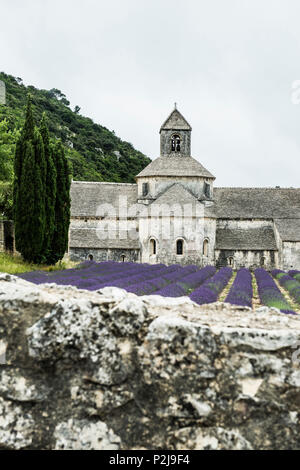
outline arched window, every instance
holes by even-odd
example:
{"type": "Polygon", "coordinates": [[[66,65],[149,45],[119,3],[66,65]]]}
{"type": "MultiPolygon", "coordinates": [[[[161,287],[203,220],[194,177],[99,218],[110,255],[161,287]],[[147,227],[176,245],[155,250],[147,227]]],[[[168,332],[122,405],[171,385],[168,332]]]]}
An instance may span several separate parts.
{"type": "Polygon", "coordinates": [[[266,259],[264,256],[260,258],[260,265],[261,267],[265,266],[266,260],[266,259]]]}
{"type": "Polygon", "coordinates": [[[203,242],[203,255],[207,257],[208,255],[208,247],[209,243],[207,239],[206,238],[203,242]]]}
{"type": "Polygon", "coordinates": [[[93,261],[93,255],[91,254],[89,254],[88,257],[90,261],[93,261]]]}
{"type": "Polygon", "coordinates": [[[228,265],[232,267],[234,263],[234,258],[232,257],[230,257],[226,260],[228,261],[228,265]]]}
{"type": "Polygon", "coordinates": [[[179,255],[183,255],[183,241],[184,240],[181,239],[177,240],[176,245],[176,254],[179,255]]]}
{"type": "Polygon", "coordinates": [[[154,239],[150,239],[150,254],[152,255],[156,255],[156,251],[157,249],[156,244],[156,240],[154,239]]]}
{"type": "Polygon", "coordinates": [[[172,136],[171,141],[171,151],[174,152],[180,152],[180,136],[176,134],[172,136]]]}

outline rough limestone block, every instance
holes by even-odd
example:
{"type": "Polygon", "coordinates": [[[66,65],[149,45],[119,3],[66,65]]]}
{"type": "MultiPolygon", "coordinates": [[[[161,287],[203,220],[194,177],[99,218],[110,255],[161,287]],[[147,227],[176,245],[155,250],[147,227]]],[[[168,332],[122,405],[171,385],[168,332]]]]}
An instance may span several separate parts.
{"type": "Polygon", "coordinates": [[[199,306],[186,298],[170,299],[154,296],[138,297],[118,288],[106,288],[96,292],[80,290],[73,287],[48,284],[37,286],[2,272],[0,276],[0,345],[7,359],[0,364],[0,447],[6,449],[224,449],[299,449],[300,366],[297,360],[300,341],[300,316],[287,315],[268,308],[253,310],[221,303],[199,306]]]}

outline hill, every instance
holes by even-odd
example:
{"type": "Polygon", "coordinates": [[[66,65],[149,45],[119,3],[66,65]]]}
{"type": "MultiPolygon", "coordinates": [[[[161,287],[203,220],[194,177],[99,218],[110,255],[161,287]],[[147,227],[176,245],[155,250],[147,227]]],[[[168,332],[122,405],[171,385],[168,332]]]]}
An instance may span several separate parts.
{"type": "MultiPolygon", "coordinates": [[[[77,105],[74,110],[70,109],[70,104],[65,95],[59,90],[54,88],[50,90],[40,90],[32,86],[26,86],[22,83],[22,79],[13,77],[2,72],[0,78],[6,85],[6,106],[0,105],[0,122],[7,121],[5,140],[10,142],[6,144],[7,159],[12,157],[14,142],[19,130],[23,125],[27,93],[31,94],[34,107],[34,116],[37,125],[45,111],[47,115],[51,139],[61,139],[66,149],[67,156],[70,164],[73,179],[89,181],[135,182],[134,178],[151,160],[135,149],[130,143],[123,141],[112,131],[98,124],[94,123],[92,119],[80,115],[80,109],[77,105]]],[[[0,174],[0,181],[7,179],[0,174]]],[[[0,144],[4,143],[0,134],[0,144]]]]}

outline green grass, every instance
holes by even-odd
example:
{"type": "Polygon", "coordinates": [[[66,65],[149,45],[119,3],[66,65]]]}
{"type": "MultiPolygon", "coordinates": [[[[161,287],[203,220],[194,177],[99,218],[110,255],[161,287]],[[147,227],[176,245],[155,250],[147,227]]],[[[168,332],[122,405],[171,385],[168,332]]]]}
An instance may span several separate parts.
{"type": "Polygon", "coordinates": [[[14,255],[6,253],[0,253],[0,272],[3,272],[11,274],[17,274],[34,271],[36,270],[51,271],[69,269],[67,268],[75,267],[77,263],[68,260],[64,260],[60,261],[54,265],[37,265],[30,263],[25,262],[20,255],[14,255]]]}
{"type": "Polygon", "coordinates": [[[277,280],[278,279],[279,279],[283,277],[284,276],[286,276],[286,274],[284,271],[283,273],[279,273],[275,276],[277,280]]]}

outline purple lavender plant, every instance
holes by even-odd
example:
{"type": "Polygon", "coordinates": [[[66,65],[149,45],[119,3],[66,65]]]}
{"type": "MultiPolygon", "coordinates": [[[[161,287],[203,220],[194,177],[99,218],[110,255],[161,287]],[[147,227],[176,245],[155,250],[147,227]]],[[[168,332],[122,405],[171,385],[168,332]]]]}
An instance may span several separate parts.
{"type": "Polygon", "coordinates": [[[170,284],[159,290],[152,293],[152,295],[158,295],[166,297],[177,297],[186,296],[186,292],[181,286],[176,283],[172,283],[174,284],[170,284]]]}
{"type": "Polygon", "coordinates": [[[259,297],[262,304],[269,307],[273,307],[278,308],[281,312],[295,314],[295,313],[280,291],[269,273],[262,268],[257,268],[254,273],[256,278],[258,290],[259,297]]]}
{"type": "Polygon", "coordinates": [[[232,269],[229,267],[223,267],[212,277],[206,280],[203,285],[194,290],[190,295],[191,300],[192,300],[200,305],[202,304],[211,303],[217,301],[218,296],[227,284],[232,275],[232,269]]]}
{"type": "Polygon", "coordinates": [[[225,301],[234,305],[238,305],[252,307],[252,298],[253,294],[252,283],[252,278],[251,274],[247,268],[241,268],[237,273],[236,277],[225,300],[225,301]]]}
{"type": "Polygon", "coordinates": [[[298,270],[290,270],[288,273],[291,277],[295,278],[299,283],[300,281],[300,271],[298,270]]]}
{"type": "Polygon", "coordinates": [[[300,284],[297,279],[297,277],[293,277],[283,271],[276,269],[278,270],[273,270],[272,273],[273,277],[278,280],[281,286],[286,290],[287,290],[296,303],[300,305],[300,284]]]}
{"type": "Polygon", "coordinates": [[[189,274],[178,281],[177,284],[179,285],[187,292],[192,289],[194,289],[198,287],[205,281],[216,273],[216,268],[213,266],[207,266],[205,267],[190,274],[189,274]]]}
{"type": "Polygon", "coordinates": [[[188,292],[193,288],[200,286],[206,279],[210,277],[216,272],[216,268],[211,266],[207,266],[203,268],[194,272],[190,273],[185,276],[181,277],[177,282],[170,284],[159,290],[153,293],[156,295],[175,297],[188,295],[188,292]]]}

